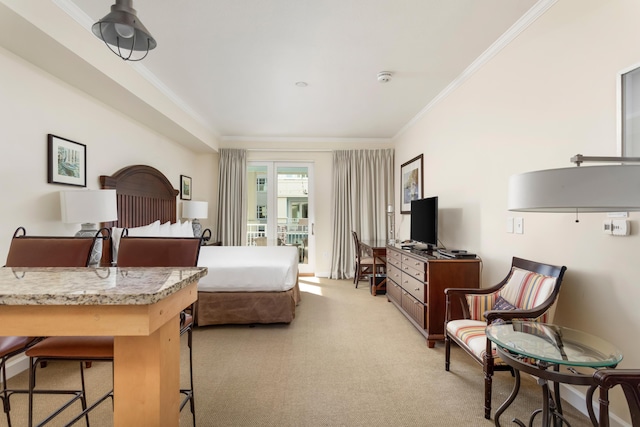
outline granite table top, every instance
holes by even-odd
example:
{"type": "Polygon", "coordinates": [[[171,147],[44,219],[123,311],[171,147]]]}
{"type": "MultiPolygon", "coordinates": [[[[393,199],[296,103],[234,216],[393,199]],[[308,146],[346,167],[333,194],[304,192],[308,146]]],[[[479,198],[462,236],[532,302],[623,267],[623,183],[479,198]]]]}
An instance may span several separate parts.
{"type": "Polygon", "coordinates": [[[207,267],[136,267],[120,268],[116,267],[80,268],[71,268],[57,267],[39,268],[0,267],[0,306],[5,305],[146,305],[153,304],[186,287],[208,274],[207,267]]]}

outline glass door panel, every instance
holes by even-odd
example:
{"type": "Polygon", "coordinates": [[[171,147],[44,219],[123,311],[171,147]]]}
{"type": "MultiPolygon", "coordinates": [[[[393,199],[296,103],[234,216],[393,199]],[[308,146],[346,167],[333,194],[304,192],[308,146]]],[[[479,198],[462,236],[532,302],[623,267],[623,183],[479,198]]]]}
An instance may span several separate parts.
{"type": "Polygon", "coordinates": [[[313,245],[312,198],[310,193],[313,165],[309,163],[300,164],[296,163],[254,162],[248,162],[248,180],[247,245],[288,246],[295,246],[298,252],[300,272],[307,273],[313,272],[313,245]]]}

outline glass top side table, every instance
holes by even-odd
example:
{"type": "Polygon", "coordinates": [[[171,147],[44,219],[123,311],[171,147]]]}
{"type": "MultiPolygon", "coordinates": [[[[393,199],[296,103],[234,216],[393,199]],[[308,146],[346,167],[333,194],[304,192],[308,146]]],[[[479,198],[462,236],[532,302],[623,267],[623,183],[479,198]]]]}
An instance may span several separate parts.
{"type": "MultiPolygon", "coordinates": [[[[495,425],[499,426],[499,417],[513,401],[518,393],[520,382],[519,372],[526,372],[538,378],[543,390],[543,408],[531,414],[530,423],[537,414],[542,414],[543,426],[569,424],[562,415],[559,391],[559,383],[590,386],[587,396],[587,406],[591,420],[595,420],[591,399],[594,390],[592,376],[581,374],[574,369],[580,367],[596,368],[615,367],[622,359],[622,353],[612,344],[596,336],[580,331],[560,326],[527,321],[515,321],[507,323],[496,323],[486,327],[486,334],[489,340],[496,344],[498,355],[506,363],[513,368],[517,380],[512,393],[495,414],[495,425]],[[548,381],[554,382],[554,394],[549,393],[548,381]],[[562,373],[560,369],[561,366],[565,368],[562,373]]],[[[513,420],[517,424],[525,426],[520,420],[513,420]]]]}

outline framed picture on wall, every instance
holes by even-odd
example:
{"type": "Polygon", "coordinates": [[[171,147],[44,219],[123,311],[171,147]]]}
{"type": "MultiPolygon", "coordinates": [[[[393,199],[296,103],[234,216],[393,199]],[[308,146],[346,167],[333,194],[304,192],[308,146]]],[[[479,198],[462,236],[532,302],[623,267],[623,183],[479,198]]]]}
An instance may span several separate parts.
{"type": "Polygon", "coordinates": [[[183,200],[191,200],[192,194],[192,179],[189,177],[181,174],[180,179],[180,198],[183,200]]]}
{"type": "Polygon", "coordinates": [[[47,135],[48,147],[48,183],[86,187],[86,145],[50,134],[47,135]]]}
{"type": "Polygon", "coordinates": [[[401,165],[400,175],[401,191],[400,189],[401,205],[401,214],[411,214],[411,201],[422,198],[423,196],[423,155],[421,154],[416,157],[401,165]]]}

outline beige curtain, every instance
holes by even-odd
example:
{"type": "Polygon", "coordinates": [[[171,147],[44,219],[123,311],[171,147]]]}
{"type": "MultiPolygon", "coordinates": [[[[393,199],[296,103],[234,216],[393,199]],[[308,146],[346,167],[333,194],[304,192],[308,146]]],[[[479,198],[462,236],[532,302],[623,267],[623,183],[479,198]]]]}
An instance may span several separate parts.
{"type": "Polygon", "coordinates": [[[355,250],[351,232],[356,231],[361,240],[386,240],[387,234],[386,206],[393,203],[394,149],[380,149],[378,150],[341,150],[333,152],[333,240],[331,278],[336,279],[352,278],[354,273],[355,250]]]}
{"type": "Polygon", "coordinates": [[[219,193],[217,239],[225,246],[242,246],[245,242],[245,230],[247,205],[246,196],[247,192],[246,181],[247,172],[246,159],[246,150],[236,149],[221,149],[219,164],[219,193]]]}

